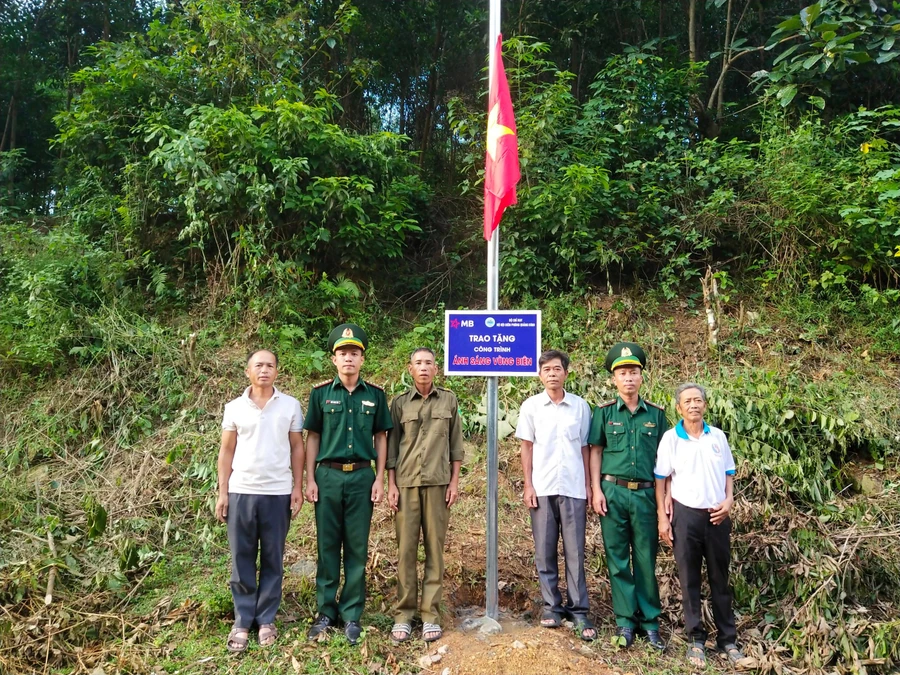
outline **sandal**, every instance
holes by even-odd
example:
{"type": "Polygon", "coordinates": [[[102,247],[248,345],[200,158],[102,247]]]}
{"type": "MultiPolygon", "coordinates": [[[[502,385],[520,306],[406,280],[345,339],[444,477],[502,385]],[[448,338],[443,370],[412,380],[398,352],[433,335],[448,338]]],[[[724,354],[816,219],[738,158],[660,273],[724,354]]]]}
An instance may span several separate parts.
{"type": "Polygon", "coordinates": [[[705,652],[705,643],[698,641],[694,641],[687,647],[686,657],[688,661],[692,666],[699,667],[705,667],[707,662],[705,652]]]}
{"type": "Polygon", "coordinates": [[[275,641],[278,635],[275,625],[270,623],[259,626],[258,635],[258,641],[261,646],[271,646],[275,641]]]}
{"type": "Polygon", "coordinates": [[[247,649],[249,642],[249,630],[244,628],[233,627],[230,632],[226,640],[226,648],[231,653],[242,653],[247,649]]]}
{"type": "Polygon", "coordinates": [[[741,663],[746,657],[737,646],[735,643],[728,643],[721,647],[721,650],[733,666],[742,665],[741,663]]]}
{"type": "Polygon", "coordinates": [[[548,628],[557,628],[561,626],[562,621],[560,615],[555,612],[546,609],[542,614],[540,622],[541,627],[548,628]]]}
{"type": "Polygon", "coordinates": [[[427,643],[436,641],[442,638],[442,630],[439,624],[424,622],[422,630],[423,640],[427,643]],[[431,637],[425,637],[429,634],[437,634],[431,637]]]}
{"type": "Polygon", "coordinates": [[[591,621],[586,617],[578,617],[576,620],[574,629],[581,639],[586,642],[594,642],[597,638],[597,632],[595,627],[591,621]]]}
{"type": "Polygon", "coordinates": [[[407,623],[395,623],[391,630],[391,639],[395,644],[399,644],[408,640],[411,635],[411,626],[407,623]],[[402,638],[397,638],[394,634],[396,633],[402,633],[404,634],[402,638]]]}

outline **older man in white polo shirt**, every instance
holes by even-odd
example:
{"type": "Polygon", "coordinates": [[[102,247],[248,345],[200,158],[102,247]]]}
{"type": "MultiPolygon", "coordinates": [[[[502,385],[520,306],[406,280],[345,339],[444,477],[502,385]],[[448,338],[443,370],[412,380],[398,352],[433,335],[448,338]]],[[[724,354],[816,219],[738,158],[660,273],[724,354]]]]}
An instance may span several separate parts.
{"type": "Polygon", "coordinates": [[[235,621],[226,643],[228,651],[241,652],[247,648],[250,629],[257,625],[260,645],[267,646],[275,642],[277,633],[274,621],[282,597],[283,555],[290,519],[298,513],[303,502],[302,479],[305,458],[302,432],[303,416],[299,401],[275,389],[278,362],[275,354],[267,350],[259,350],[250,355],[245,372],[250,383],[242,396],[226,404],[222,424],[222,435],[218,461],[219,493],[215,509],[217,518],[226,523],[232,559],[231,587],[234,604],[235,621]],[[257,580],[257,555],[259,567],[257,580]]]}
{"type": "Polygon", "coordinates": [[[521,405],[516,433],[521,442],[521,458],[524,480],[524,501],[530,512],[535,549],[535,559],[543,601],[541,626],[551,628],[560,626],[564,615],[572,618],[579,636],[586,641],[593,641],[598,635],[588,616],[589,603],[584,570],[586,507],[590,500],[588,435],[591,419],[591,408],[584,399],[565,391],[564,386],[568,374],[569,358],[565,352],[550,349],[539,357],[539,376],[545,388],[544,392],[528,399],[521,405]],[[557,549],[562,534],[566,577],[567,601],[565,606],[558,586],[559,572],[557,549]]]}
{"type": "Polygon", "coordinates": [[[683,419],[664,434],[659,445],[655,474],[659,533],[664,542],[673,547],[681,585],[686,634],[689,640],[687,657],[691,664],[698,667],[705,665],[705,644],[707,633],[703,625],[701,605],[701,569],[705,557],[718,647],[734,665],[745,659],[736,644],[737,637],[729,579],[731,520],[729,515],[733,504],[733,482],[735,464],[725,433],[703,421],[708,399],[703,387],[694,383],[684,383],[675,391],[676,409],[683,419]],[[671,475],[672,523],[665,509],[666,479],[671,475]]]}

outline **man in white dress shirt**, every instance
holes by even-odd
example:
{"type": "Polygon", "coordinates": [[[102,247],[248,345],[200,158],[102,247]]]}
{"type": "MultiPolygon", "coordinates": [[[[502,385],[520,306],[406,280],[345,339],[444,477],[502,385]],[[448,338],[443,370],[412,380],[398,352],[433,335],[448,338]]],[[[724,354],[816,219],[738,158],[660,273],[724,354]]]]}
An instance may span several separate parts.
{"type": "Polygon", "coordinates": [[[218,520],[226,523],[232,559],[231,588],[234,602],[235,622],[225,644],[230,652],[242,652],[247,648],[250,629],[257,625],[259,642],[263,647],[273,644],[277,636],[274,619],[282,598],[283,556],[290,519],[297,515],[303,502],[302,479],[305,456],[302,432],[303,416],[299,401],[275,389],[278,362],[275,354],[267,350],[259,350],[250,355],[245,372],[250,383],[242,396],[226,404],[222,424],[222,434],[218,460],[218,480],[219,492],[215,510],[218,520]]]}
{"type": "Polygon", "coordinates": [[[589,604],[584,568],[586,509],[591,497],[589,478],[589,447],[587,441],[591,418],[591,407],[581,398],[564,390],[570,360],[566,353],[551,349],[539,357],[539,376],[545,388],[544,392],[528,399],[521,405],[516,433],[521,442],[521,457],[524,480],[524,501],[530,512],[535,549],[535,559],[543,601],[541,626],[549,628],[559,627],[566,616],[572,619],[581,638],[592,642],[598,635],[588,616],[589,604]],[[567,601],[565,605],[558,587],[559,573],[557,550],[560,535],[562,536],[566,577],[567,601]]]}
{"type": "Polygon", "coordinates": [[[731,520],[735,463],[725,433],[703,421],[708,402],[703,387],[694,383],[684,383],[675,391],[676,409],[683,419],[673,428],[667,431],[661,439],[654,469],[660,538],[673,548],[681,585],[686,634],[689,640],[686,658],[695,667],[704,667],[706,632],[703,625],[701,602],[702,562],[706,560],[712,610],[717,631],[716,641],[719,648],[734,665],[740,665],[744,657],[736,643],[737,638],[729,579],[731,520]],[[671,476],[672,522],[664,507],[666,479],[671,476]]]}

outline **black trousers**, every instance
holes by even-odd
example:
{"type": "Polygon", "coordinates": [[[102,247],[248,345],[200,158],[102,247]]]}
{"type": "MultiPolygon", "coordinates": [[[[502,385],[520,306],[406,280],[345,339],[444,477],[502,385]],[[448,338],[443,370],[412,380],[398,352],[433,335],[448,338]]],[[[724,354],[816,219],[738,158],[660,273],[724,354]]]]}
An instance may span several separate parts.
{"type": "Polygon", "coordinates": [[[702,562],[706,560],[712,608],[717,631],[716,643],[721,647],[727,644],[736,643],[736,628],[732,605],[732,595],[729,583],[730,543],[732,524],[729,517],[716,526],[711,523],[709,512],[705,509],[693,509],[674,501],[673,531],[674,539],[674,555],[677,565],[682,594],[686,635],[693,641],[706,641],[707,633],[703,626],[701,604],[702,562]]]}
{"type": "Polygon", "coordinates": [[[273,623],[282,598],[283,560],[286,537],[290,523],[290,495],[264,495],[229,493],[228,511],[226,520],[228,537],[232,556],[232,572],[230,585],[234,602],[235,627],[249,629],[253,627],[273,623]],[[258,581],[257,576],[257,556],[259,560],[258,581]]]}

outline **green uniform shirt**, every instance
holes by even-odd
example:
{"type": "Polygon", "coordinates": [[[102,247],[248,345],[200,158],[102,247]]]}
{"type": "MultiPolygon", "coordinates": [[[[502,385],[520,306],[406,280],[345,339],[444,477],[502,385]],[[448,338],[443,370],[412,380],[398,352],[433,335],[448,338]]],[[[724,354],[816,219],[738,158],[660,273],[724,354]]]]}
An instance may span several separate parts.
{"type": "Polygon", "coordinates": [[[316,461],[341,461],[348,462],[371,461],[377,459],[372,435],[393,428],[385,392],[379,387],[360,379],[357,386],[352,393],[345,388],[337,376],[333,381],[325,382],[315,386],[311,392],[303,429],[321,434],[320,446],[316,461]]]}
{"type": "Polygon", "coordinates": [[[653,481],[657,451],[660,441],[668,426],[664,409],[641,398],[635,413],[630,411],[620,396],[616,400],[594,407],[588,440],[589,444],[603,447],[601,467],[602,474],[608,474],[624,480],[653,481]]]}
{"type": "Polygon", "coordinates": [[[395,469],[397,486],[405,488],[444,485],[449,484],[451,476],[451,462],[463,460],[464,453],[461,421],[459,417],[457,397],[452,391],[433,386],[431,391],[425,398],[414,388],[394,398],[390,409],[393,426],[388,438],[387,469],[395,469]]]}

